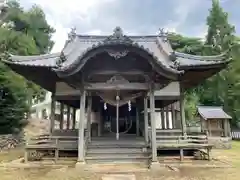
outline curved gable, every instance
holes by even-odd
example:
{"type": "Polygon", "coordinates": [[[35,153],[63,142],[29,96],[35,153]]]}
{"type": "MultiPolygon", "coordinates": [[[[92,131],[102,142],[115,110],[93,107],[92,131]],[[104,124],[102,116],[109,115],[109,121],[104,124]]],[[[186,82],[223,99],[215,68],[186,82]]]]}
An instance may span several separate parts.
{"type": "Polygon", "coordinates": [[[129,52],[134,53],[142,57],[148,61],[156,72],[170,79],[176,80],[182,71],[175,69],[171,66],[171,62],[166,52],[159,48],[160,45],[157,36],[152,36],[151,39],[146,37],[138,41],[142,43],[135,42],[131,37],[126,36],[122,34],[122,30],[119,28],[115,28],[113,35],[106,37],[100,41],[87,48],[81,52],[79,51],[78,46],[82,51],[82,47],[79,44],[79,39],[77,38],[73,40],[73,46],[70,42],[69,47],[68,46],[64,52],[65,58],[64,56],[65,61],[59,64],[59,68],[55,69],[59,76],[70,76],[80,71],[89,59],[96,57],[99,54],[106,52],[111,56],[115,58],[115,59],[124,58],[129,52]],[[144,39],[146,44],[148,44],[147,48],[143,45],[144,39]]]}

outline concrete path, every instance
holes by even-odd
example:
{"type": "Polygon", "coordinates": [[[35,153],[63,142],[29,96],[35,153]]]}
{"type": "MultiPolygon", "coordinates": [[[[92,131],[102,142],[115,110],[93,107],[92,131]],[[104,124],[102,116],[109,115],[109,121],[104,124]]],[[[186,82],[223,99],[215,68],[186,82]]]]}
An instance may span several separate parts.
{"type": "Polygon", "coordinates": [[[108,175],[104,175],[102,178],[102,180],[136,180],[136,178],[134,174],[106,174],[108,175]]]}

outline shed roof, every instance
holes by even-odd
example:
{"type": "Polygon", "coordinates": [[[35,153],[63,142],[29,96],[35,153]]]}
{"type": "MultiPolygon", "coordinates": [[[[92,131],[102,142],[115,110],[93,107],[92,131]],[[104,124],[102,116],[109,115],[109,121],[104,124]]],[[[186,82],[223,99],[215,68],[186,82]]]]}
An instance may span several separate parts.
{"type": "Polygon", "coordinates": [[[223,109],[221,106],[198,106],[197,109],[198,112],[201,117],[206,120],[213,119],[232,119],[232,117],[227,114],[223,109]]]}

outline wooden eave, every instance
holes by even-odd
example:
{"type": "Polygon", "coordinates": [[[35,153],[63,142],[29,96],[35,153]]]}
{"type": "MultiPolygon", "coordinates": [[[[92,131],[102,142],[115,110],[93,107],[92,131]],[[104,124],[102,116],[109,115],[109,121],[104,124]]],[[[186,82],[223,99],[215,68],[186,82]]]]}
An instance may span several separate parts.
{"type": "Polygon", "coordinates": [[[34,83],[51,92],[54,92],[55,90],[55,85],[56,83],[59,79],[55,72],[53,71],[52,71],[51,67],[41,66],[27,66],[19,64],[9,63],[5,62],[13,71],[22,76],[26,79],[34,83]]]}
{"type": "Polygon", "coordinates": [[[195,87],[202,83],[207,79],[211,77],[219,72],[226,67],[226,63],[224,67],[224,65],[219,65],[214,67],[208,67],[210,66],[203,68],[205,67],[199,67],[197,68],[196,66],[193,68],[186,70],[185,69],[185,74],[181,77],[181,81],[185,89],[186,88],[190,88],[195,87]]]}

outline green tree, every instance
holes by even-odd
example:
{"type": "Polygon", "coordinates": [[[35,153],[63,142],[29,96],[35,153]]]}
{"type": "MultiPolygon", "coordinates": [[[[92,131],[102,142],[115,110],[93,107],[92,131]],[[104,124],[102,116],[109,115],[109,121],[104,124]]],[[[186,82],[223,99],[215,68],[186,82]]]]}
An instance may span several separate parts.
{"type": "Polygon", "coordinates": [[[205,48],[204,55],[214,55],[226,52],[228,59],[233,58],[233,62],[227,68],[205,82],[203,86],[204,91],[200,93],[200,100],[203,104],[212,105],[221,105],[225,107],[223,108],[233,116],[236,121],[236,109],[240,109],[240,103],[234,102],[237,97],[236,93],[240,87],[235,86],[238,84],[239,78],[235,78],[239,76],[235,71],[239,71],[240,65],[237,56],[232,56],[237,53],[236,48],[232,48],[236,45],[235,29],[233,25],[228,22],[228,15],[223,9],[220,5],[218,0],[212,0],[212,8],[210,9],[210,13],[208,17],[207,16],[208,33],[206,37],[205,48]]]}
{"type": "MultiPolygon", "coordinates": [[[[0,44],[1,59],[6,58],[8,53],[19,55],[34,55],[44,53],[48,53],[51,49],[53,45],[53,41],[51,39],[52,34],[54,33],[54,29],[48,25],[43,12],[39,7],[33,6],[30,10],[26,11],[23,10],[20,5],[17,1],[9,1],[8,4],[7,15],[1,20],[0,35],[0,44]]],[[[33,96],[38,96],[42,95],[44,91],[38,86],[26,80],[21,76],[17,75],[6,66],[0,62],[0,109],[1,107],[0,116],[0,133],[5,133],[18,132],[27,124],[25,118],[31,104],[31,100],[33,96]]]]}

